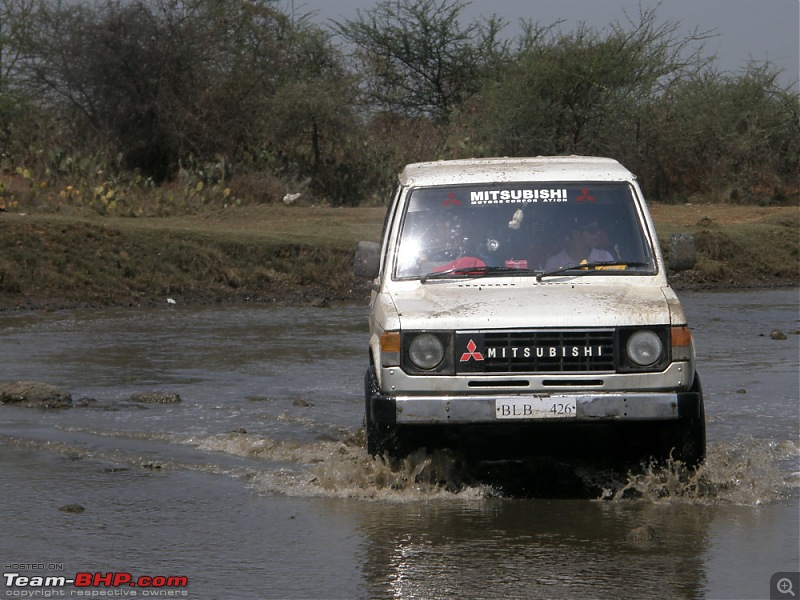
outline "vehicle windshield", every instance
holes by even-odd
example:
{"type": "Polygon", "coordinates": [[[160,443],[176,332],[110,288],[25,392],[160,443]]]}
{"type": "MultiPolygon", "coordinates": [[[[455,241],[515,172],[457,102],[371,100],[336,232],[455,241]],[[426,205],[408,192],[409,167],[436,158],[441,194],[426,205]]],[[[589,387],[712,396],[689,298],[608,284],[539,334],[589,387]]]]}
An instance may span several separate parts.
{"type": "Polygon", "coordinates": [[[549,276],[560,273],[587,274],[602,270],[608,275],[652,274],[656,269],[650,245],[640,223],[631,187],[625,183],[596,183],[518,182],[507,184],[471,185],[413,189],[407,203],[394,262],[394,277],[399,278],[443,279],[450,277],[505,275],[511,274],[549,276]]]}

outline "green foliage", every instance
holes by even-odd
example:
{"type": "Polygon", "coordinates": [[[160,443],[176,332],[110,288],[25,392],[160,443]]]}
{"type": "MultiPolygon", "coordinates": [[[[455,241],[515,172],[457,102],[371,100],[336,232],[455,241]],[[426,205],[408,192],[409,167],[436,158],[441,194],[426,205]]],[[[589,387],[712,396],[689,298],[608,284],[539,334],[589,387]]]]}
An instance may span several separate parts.
{"type": "Polygon", "coordinates": [[[338,32],[358,47],[355,56],[361,70],[366,74],[365,86],[369,99],[378,107],[407,117],[428,116],[439,122],[446,121],[452,111],[478,91],[482,69],[505,49],[496,36],[505,25],[495,17],[484,23],[473,22],[462,29],[460,19],[464,4],[458,0],[383,0],[354,20],[337,25],[338,32]]]}
{"type": "Polygon", "coordinates": [[[641,22],[629,30],[618,24],[605,34],[582,26],[573,32],[556,34],[540,31],[534,37],[527,36],[523,48],[505,67],[497,80],[487,85],[479,99],[484,109],[477,114],[473,127],[494,153],[521,155],[584,153],[618,156],[635,141],[637,120],[641,111],[672,81],[703,66],[704,58],[685,59],[680,55],[687,42],[673,39],[674,29],[669,26],[657,27],[654,13],[646,12],[641,15],[641,22]]]}
{"type": "Polygon", "coordinates": [[[239,0],[225,4],[224,12],[217,2],[152,0],[132,3],[109,2],[101,5],[52,5],[45,10],[31,42],[31,52],[37,65],[33,71],[34,82],[63,110],[73,109],[77,127],[89,128],[116,147],[128,168],[138,169],[160,181],[174,175],[182,156],[221,152],[234,156],[244,137],[253,132],[253,116],[264,110],[263,93],[272,84],[273,70],[268,69],[280,51],[273,42],[287,25],[285,17],[255,0],[239,0]]]}
{"type": "Polygon", "coordinates": [[[468,156],[582,153],[614,156],[638,174],[650,198],[680,201],[699,195],[719,201],[763,204],[797,202],[800,191],[800,98],[796,90],[779,86],[780,74],[771,64],[754,64],[737,74],[717,73],[702,48],[709,33],[681,34],[677,23],[661,23],[652,9],[600,32],[583,26],[570,31],[529,21],[516,40],[501,41],[502,19],[463,22],[464,0],[386,0],[327,31],[303,17],[284,15],[277,0],[148,0],[83,3],[42,0],[0,0],[0,178],[0,200],[7,209],[27,206],[56,211],[67,205],[86,206],[102,214],[155,215],[195,212],[204,207],[278,202],[287,193],[303,192],[300,201],[335,205],[382,204],[391,192],[397,171],[407,162],[468,156]],[[348,55],[335,45],[334,33],[350,43],[348,55]]]}
{"type": "Polygon", "coordinates": [[[798,96],[777,84],[778,72],[769,66],[751,65],[740,77],[724,76],[710,71],[678,82],[650,108],[645,127],[648,151],[642,170],[657,195],[669,199],[703,193],[720,201],[772,203],[783,202],[796,195],[800,170],[800,126],[798,122],[798,96]]]}

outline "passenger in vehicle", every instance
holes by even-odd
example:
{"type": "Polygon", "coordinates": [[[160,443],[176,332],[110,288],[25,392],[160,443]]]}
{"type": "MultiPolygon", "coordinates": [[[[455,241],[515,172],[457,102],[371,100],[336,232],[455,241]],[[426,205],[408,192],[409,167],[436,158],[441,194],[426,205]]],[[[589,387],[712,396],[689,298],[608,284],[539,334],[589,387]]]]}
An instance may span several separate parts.
{"type": "Polygon", "coordinates": [[[591,263],[596,262],[611,262],[615,260],[612,254],[597,247],[604,237],[604,233],[597,220],[588,215],[577,215],[572,221],[569,231],[565,237],[564,248],[557,254],[548,258],[544,268],[548,271],[581,264],[583,261],[591,263]]]}

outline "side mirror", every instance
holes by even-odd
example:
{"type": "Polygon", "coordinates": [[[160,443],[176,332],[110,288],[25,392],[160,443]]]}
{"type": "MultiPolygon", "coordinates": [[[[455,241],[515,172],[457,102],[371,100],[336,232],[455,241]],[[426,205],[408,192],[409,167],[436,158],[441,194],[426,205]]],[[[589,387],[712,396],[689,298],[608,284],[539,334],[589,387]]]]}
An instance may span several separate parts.
{"type": "Polygon", "coordinates": [[[670,270],[677,271],[683,271],[692,269],[696,266],[697,258],[695,239],[691,234],[685,233],[678,233],[671,236],[669,241],[668,252],[668,266],[670,270]]]}
{"type": "Polygon", "coordinates": [[[378,276],[380,267],[380,257],[381,245],[375,242],[362,241],[357,244],[354,263],[354,271],[356,276],[372,280],[378,276]]]}

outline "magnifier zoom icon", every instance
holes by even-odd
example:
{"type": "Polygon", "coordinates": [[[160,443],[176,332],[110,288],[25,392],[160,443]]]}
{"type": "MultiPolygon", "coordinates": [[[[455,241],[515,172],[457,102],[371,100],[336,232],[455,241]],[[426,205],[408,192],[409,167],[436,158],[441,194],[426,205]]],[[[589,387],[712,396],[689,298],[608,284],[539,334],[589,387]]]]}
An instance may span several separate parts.
{"type": "Polygon", "coordinates": [[[778,591],[782,594],[789,594],[793,597],[796,597],[796,595],[793,591],[793,586],[791,580],[787,578],[782,578],[777,581],[776,586],[778,591]]]}

